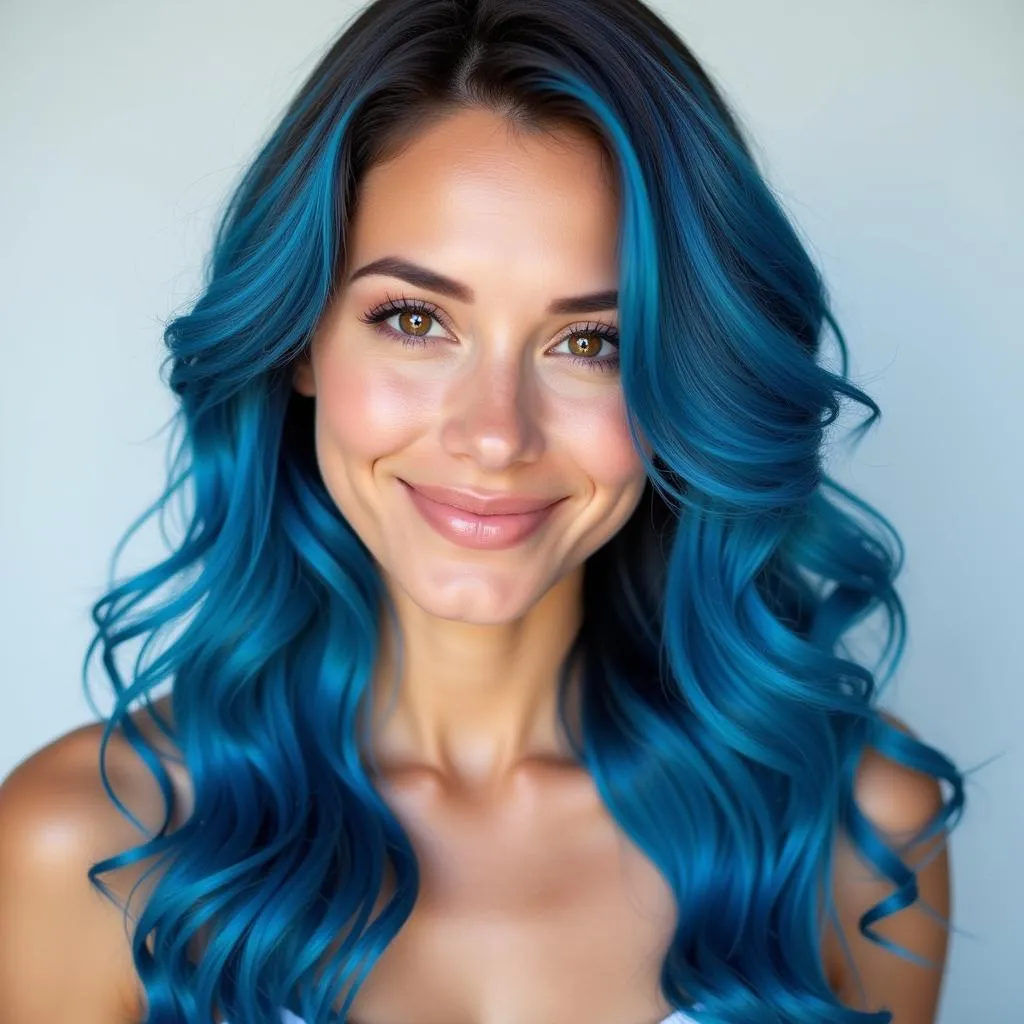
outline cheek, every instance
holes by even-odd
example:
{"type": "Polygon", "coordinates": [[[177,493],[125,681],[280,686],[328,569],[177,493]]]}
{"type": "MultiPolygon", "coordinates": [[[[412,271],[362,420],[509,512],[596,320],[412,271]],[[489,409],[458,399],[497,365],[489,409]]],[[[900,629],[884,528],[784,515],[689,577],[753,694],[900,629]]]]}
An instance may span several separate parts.
{"type": "Polygon", "coordinates": [[[317,405],[318,433],[322,443],[330,446],[337,455],[354,459],[373,459],[398,449],[414,437],[424,418],[424,410],[434,398],[424,394],[423,386],[416,386],[380,363],[367,359],[344,359],[339,355],[323,360],[318,384],[317,405]]]}
{"type": "Polygon", "coordinates": [[[621,391],[609,389],[608,394],[590,397],[584,402],[561,404],[559,411],[557,429],[564,449],[598,489],[618,489],[642,479],[645,473],[643,463],[630,435],[626,410],[621,391]]]}

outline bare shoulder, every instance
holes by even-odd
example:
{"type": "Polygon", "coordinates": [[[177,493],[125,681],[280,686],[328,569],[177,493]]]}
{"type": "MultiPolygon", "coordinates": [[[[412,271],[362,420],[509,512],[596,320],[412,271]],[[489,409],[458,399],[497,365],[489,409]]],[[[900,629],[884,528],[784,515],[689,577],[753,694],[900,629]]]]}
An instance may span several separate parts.
{"type": "MultiPolygon", "coordinates": [[[[47,1024],[75,1020],[77,1024],[129,1024],[140,1019],[139,988],[132,963],[128,927],[121,909],[93,886],[86,873],[93,864],[139,844],[146,836],[110,801],[99,772],[101,724],[90,724],[66,733],[22,761],[0,785],[0,950],[0,1024],[29,1021],[47,1024]]],[[[111,735],[106,758],[108,780],[116,795],[149,828],[162,821],[163,801],[152,774],[123,737],[111,735]]],[[[148,862],[100,876],[121,905],[148,862]]],[[[137,913],[137,893],[129,909],[137,913]]]]}
{"type": "MultiPolygon", "coordinates": [[[[918,901],[870,926],[880,937],[931,963],[932,967],[919,966],[862,935],[858,924],[863,915],[894,892],[894,883],[878,874],[845,836],[838,839],[833,864],[833,895],[844,939],[849,946],[855,972],[850,967],[834,929],[829,929],[828,940],[831,961],[838,966],[840,1000],[853,1008],[892,1011],[895,1024],[933,1024],[937,1013],[948,946],[948,929],[935,915],[949,918],[951,902],[950,866],[945,833],[925,842],[907,845],[942,807],[942,792],[937,779],[893,761],[870,746],[863,753],[856,776],[854,798],[861,811],[893,849],[900,848],[902,861],[916,872],[918,901]]],[[[884,711],[881,716],[906,735],[918,738],[905,722],[884,711]]]]}

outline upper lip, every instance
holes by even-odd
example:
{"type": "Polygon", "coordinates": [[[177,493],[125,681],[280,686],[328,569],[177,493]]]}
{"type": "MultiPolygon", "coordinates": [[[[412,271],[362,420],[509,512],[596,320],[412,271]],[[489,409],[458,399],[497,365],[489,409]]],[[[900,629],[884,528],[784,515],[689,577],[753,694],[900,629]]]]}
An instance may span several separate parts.
{"type": "Polygon", "coordinates": [[[461,510],[480,515],[519,514],[537,511],[553,504],[562,499],[524,495],[518,495],[501,492],[474,491],[421,484],[415,484],[402,480],[409,486],[431,500],[455,507],[461,510]]]}

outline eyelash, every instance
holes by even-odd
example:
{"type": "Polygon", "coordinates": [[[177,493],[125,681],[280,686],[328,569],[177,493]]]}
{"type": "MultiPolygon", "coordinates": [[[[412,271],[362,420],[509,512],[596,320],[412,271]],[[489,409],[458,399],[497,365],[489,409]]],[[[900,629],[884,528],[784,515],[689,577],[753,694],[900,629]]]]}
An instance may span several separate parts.
{"type": "MultiPolygon", "coordinates": [[[[358,317],[361,321],[398,340],[404,345],[415,348],[423,347],[437,338],[417,338],[395,330],[384,323],[390,317],[401,312],[410,311],[428,315],[443,327],[449,329],[439,309],[430,303],[403,297],[393,298],[389,295],[386,301],[372,308],[358,317]]],[[[558,345],[577,334],[596,334],[604,341],[611,342],[618,350],[619,330],[608,324],[591,322],[584,325],[575,326],[563,335],[558,345]]],[[[619,366],[619,355],[607,359],[570,355],[560,357],[601,372],[611,372],[619,366]]]]}

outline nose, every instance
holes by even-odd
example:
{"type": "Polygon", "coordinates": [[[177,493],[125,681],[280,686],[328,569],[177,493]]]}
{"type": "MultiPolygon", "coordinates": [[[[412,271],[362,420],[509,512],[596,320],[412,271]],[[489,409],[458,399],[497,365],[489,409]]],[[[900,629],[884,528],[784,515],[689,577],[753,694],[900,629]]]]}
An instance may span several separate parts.
{"type": "Polygon", "coordinates": [[[451,383],[447,395],[445,420],[442,426],[442,444],[449,455],[473,459],[483,469],[494,471],[506,470],[516,464],[536,461],[544,449],[544,439],[540,421],[540,398],[536,383],[514,353],[486,355],[478,352],[472,366],[451,383]]]}

